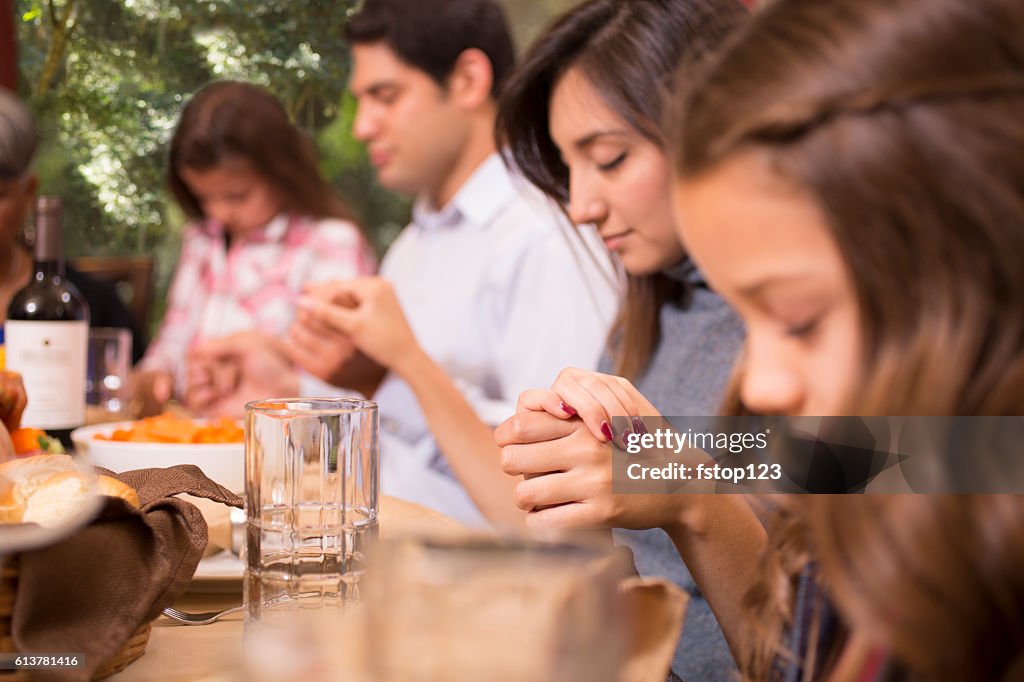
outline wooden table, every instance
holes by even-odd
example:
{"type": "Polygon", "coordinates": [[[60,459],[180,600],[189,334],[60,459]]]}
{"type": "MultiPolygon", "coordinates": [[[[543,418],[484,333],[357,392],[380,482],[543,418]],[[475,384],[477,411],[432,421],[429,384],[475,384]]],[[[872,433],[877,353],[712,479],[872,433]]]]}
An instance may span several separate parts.
{"type": "MultiPolygon", "coordinates": [[[[212,682],[244,680],[242,651],[244,613],[238,612],[207,626],[184,626],[162,616],[154,622],[146,653],[120,673],[109,678],[114,682],[186,681],[212,682]]],[[[427,533],[435,535],[461,534],[466,531],[460,524],[437,513],[414,504],[383,496],[380,501],[381,539],[404,534],[427,533]]],[[[187,592],[174,606],[180,610],[191,612],[220,610],[239,605],[242,601],[241,582],[229,582],[223,592],[209,593],[187,592]],[[235,585],[237,590],[228,593],[235,585]]],[[[224,535],[225,508],[221,505],[209,505],[198,502],[210,526],[211,538],[224,535]],[[220,514],[214,513],[219,506],[220,514]]],[[[209,583],[203,583],[203,589],[209,589],[209,583]]]]}
{"type": "MultiPolygon", "coordinates": [[[[207,626],[184,626],[162,616],[154,622],[146,653],[123,671],[108,679],[117,682],[142,682],[157,681],[176,682],[195,681],[208,682],[239,679],[242,668],[242,652],[243,612],[237,612],[207,626]]],[[[197,612],[226,609],[241,603],[240,581],[238,594],[185,594],[175,605],[179,610],[197,612]]]]}

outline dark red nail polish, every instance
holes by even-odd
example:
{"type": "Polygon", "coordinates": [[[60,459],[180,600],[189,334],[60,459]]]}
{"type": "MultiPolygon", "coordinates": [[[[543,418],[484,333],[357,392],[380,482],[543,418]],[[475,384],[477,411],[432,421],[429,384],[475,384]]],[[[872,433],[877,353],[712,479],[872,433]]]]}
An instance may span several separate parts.
{"type": "Polygon", "coordinates": [[[613,441],[613,434],[609,425],[607,421],[603,421],[601,424],[601,431],[608,441],[613,441]]]}
{"type": "Polygon", "coordinates": [[[564,412],[570,416],[577,416],[577,411],[573,408],[565,403],[566,402],[561,402],[561,408],[564,412]]]}
{"type": "Polygon", "coordinates": [[[646,426],[642,420],[638,417],[632,417],[632,423],[634,432],[639,433],[645,435],[649,433],[646,426]]]}

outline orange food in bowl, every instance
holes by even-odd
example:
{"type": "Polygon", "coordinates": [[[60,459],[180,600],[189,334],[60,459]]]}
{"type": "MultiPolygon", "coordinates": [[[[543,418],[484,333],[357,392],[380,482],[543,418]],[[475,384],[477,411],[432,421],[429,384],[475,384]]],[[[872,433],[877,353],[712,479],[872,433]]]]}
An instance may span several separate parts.
{"type": "Polygon", "coordinates": [[[127,429],[118,429],[108,436],[99,433],[94,437],[98,440],[126,442],[200,444],[242,443],[244,438],[244,431],[233,420],[222,418],[206,422],[199,422],[168,413],[136,421],[127,429]]]}

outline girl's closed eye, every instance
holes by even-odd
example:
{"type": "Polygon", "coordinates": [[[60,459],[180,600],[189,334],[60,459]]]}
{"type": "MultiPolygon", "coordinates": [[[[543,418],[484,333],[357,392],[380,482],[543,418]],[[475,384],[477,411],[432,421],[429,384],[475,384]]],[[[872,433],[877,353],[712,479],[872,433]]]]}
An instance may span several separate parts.
{"type": "Polygon", "coordinates": [[[821,318],[819,315],[802,322],[793,324],[791,323],[786,325],[785,332],[787,336],[798,339],[809,339],[817,329],[821,318]]]}
{"type": "Polygon", "coordinates": [[[250,194],[250,190],[246,188],[246,190],[230,192],[224,195],[224,199],[229,202],[238,203],[245,201],[250,194]]]}
{"type": "Polygon", "coordinates": [[[804,341],[811,340],[821,327],[833,306],[819,294],[808,293],[808,288],[813,285],[797,280],[774,285],[766,292],[761,292],[757,297],[757,304],[781,332],[788,338],[804,341]]]}
{"type": "Polygon", "coordinates": [[[607,163],[598,163],[598,168],[603,172],[609,172],[613,171],[622,165],[622,164],[626,159],[628,155],[628,151],[623,151],[607,163]]]}

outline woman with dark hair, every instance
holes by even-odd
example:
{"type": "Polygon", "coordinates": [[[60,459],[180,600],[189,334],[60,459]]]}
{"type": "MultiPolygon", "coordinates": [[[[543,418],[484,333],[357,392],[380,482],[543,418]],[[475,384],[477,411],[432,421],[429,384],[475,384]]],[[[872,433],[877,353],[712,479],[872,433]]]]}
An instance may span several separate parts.
{"type": "MultiPolygon", "coordinates": [[[[799,415],[1021,415],[1024,398],[1024,156],[1016,141],[1024,138],[1024,7],[1017,0],[781,0],[770,5],[688,81],[674,116],[675,202],[681,238],[702,271],[745,320],[747,336],[728,411],[799,415]]],[[[543,449],[518,442],[505,470],[512,475],[559,472],[519,483],[516,495],[533,527],[609,526],[660,527],[668,531],[714,609],[748,680],[1020,680],[1024,675],[1024,499],[1007,495],[808,496],[776,500],[767,535],[740,496],[618,495],[594,474],[609,468],[608,447],[560,467],[543,449]]],[[[590,397],[555,389],[521,397],[524,406],[543,407],[549,414],[524,413],[499,429],[499,441],[513,443],[512,432],[554,437],[574,428],[560,407],[567,403],[587,419],[591,432],[604,419],[657,413],[640,391],[623,378],[589,374],[590,397]]]]}
{"type": "Polygon", "coordinates": [[[247,83],[226,81],[209,85],[196,94],[185,107],[170,145],[168,179],[173,195],[191,222],[185,227],[182,252],[170,290],[168,308],[159,331],[133,378],[133,401],[153,411],[177,393],[194,410],[201,411],[224,390],[214,368],[200,362],[188,363],[188,353],[203,341],[253,330],[274,337],[284,336],[294,316],[295,304],[305,284],[372,273],[375,264],[371,251],[344,204],[320,173],[314,145],[290,120],[282,104],[264,89],[247,83]]]}
{"type": "MultiPolygon", "coordinates": [[[[708,0],[645,0],[638,2],[591,0],[566,13],[533,44],[503,90],[499,108],[498,139],[510,164],[566,209],[574,224],[593,224],[626,278],[617,318],[600,369],[630,377],[664,414],[712,415],[720,405],[729,373],[743,338],[739,320],[688,259],[677,235],[671,209],[670,166],[661,125],[663,103],[681,59],[695,60],[718,43],[747,15],[741,4],[708,0]]],[[[687,680],[726,680],[734,673],[731,658],[718,625],[664,533],[657,531],[616,531],[616,541],[632,548],[641,575],[669,575],[693,595],[673,668],[687,680]]],[[[601,424],[593,439],[597,444],[613,439],[610,423],[601,424]]],[[[586,373],[567,369],[559,379],[565,384],[586,373]]]]}

